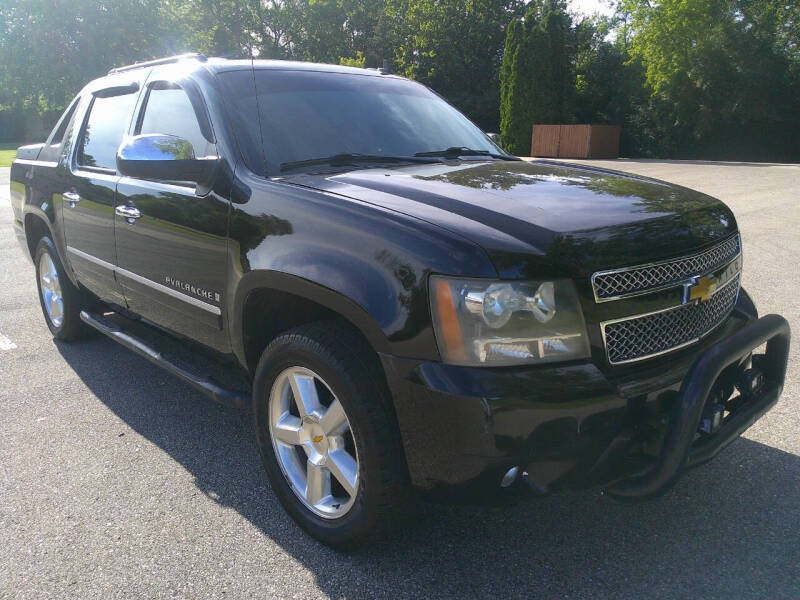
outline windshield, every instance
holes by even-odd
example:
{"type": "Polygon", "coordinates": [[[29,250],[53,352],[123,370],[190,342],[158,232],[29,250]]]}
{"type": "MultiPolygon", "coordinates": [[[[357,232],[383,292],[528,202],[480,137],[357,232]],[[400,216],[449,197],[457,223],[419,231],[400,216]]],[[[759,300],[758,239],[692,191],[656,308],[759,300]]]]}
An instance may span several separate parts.
{"type": "MultiPolygon", "coordinates": [[[[257,70],[223,72],[219,74],[235,107],[232,115],[236,134],[248,165],[255,172],[272,176],[280,174],[282,165],[346,154],[407,157],[423,152],[434,152],[456,147],[498,154],[503,152],[462,114],[424,86],[411,81],[389,77],[312,71],[257,70]]],[[[303,169],[316,168],[310,165],[303,169]]]]}

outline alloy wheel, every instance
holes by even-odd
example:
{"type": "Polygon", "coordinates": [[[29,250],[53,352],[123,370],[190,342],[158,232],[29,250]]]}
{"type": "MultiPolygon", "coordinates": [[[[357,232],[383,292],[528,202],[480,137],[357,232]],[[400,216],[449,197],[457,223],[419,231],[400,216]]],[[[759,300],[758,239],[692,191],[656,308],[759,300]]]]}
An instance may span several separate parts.
{"type": "Polygon", "coordinates": [[[357,498],[359,479],[359,462],[352,430],[343,406],[327,384],[314,372],[303,367],[290,367],[281,372],[274,381],[270,394],[268,415],[270,435],[276,459],[293,492],[306,507],[320,517],[332,519],[345,515],[357,498]]]}
{"type": "Polygon", "coordinates": [[[53,260],[48,252],[43,252],[39,261],[39,275],[40,285],[43,302],[48,318],[54,327],[59,328],[63,321],[64,311],[63,298],[57,269],[53,260]]]}

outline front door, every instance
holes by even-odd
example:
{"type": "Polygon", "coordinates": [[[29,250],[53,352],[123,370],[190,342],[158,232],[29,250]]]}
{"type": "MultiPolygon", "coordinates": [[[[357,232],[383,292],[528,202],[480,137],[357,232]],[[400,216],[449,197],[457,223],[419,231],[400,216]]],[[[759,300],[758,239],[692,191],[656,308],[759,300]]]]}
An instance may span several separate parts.
{"type": "MultiPolygon", "coordinates": [[[[229,350],[229,339],[223,330],[222,309],[226,279],[228,198],[213,191],[198,196],[196,186],[177,182],[155,182],[122,177],[117,186],[117,213],[115,219],[117,264],[117,276],[130,309],[158,325],[192,338],[220,351],[229,350]]],[[[192,103],[184,88],[174,83],[151,81],[147,88],[133,134],[155,133],[178,136],[191,142],[197,157],[215,154],[214,144],[199,123],[194,106],[200,106],[198,98],[192,103]]]]}
{"type": "Polygon", "coordinates": [[[87,100],[90,104],[77,137],[74,158],[70,157],[67,173],[63,181],[61,212],[69,262],[81,283],[101,299],[124,306],[125,301],[115,276],[116,257],[114,223],[115,193],[118,176],[116,169],[116,153],[129,124],[137,98],[136,87],[132,87],[125,94],[103,95],[102,90],[91,95],[87,100]]]}

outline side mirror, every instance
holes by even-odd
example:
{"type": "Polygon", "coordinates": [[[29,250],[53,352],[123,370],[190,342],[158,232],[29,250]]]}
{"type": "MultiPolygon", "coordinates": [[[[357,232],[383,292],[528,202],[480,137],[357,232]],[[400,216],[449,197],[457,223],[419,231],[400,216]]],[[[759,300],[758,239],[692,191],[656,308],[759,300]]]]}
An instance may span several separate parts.
{"type": "Polygon", "coordinates": [[[501,141],[501,137],[499,133],[486,133],[486,136],[494,143],[499,147],[502,148],[501,141]]]}
{"type": "Polygon", "coordinates": [[[211,182],[219,157],[211,157],[195,158],[192,144],[185,139],[175,136],[156,134],[143,134],[126,139],[118,150],[116,159],[118,171],[123,175],[139,179],[190,182],[198,184],[207,184],[211,182]]]}

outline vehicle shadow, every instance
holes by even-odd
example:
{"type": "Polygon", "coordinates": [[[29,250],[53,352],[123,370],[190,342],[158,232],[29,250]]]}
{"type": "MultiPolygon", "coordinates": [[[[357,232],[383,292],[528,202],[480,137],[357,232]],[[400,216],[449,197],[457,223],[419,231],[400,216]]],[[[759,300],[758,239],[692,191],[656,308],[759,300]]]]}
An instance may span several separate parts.
{"type": "Polygon", "coordinates": [[[389,539],[356,554],[338,554],[307,537],[282,511],[266,480],[253,438],[249,413],[213,404],[193,390],[104,338],[95,338],[78,345],[57,344],[61,354],[96,397],[129,426],[174,459],[193,476],[198,489],[218,503],[237,511],[314,574],[320,590],[332,597],[571,597],[612,597],[797,598],[800,593],[800,457],[743,438],[709,464],[686,475],[669,495],[643,504],[618,504],[594,490],[521,500],[516,506],[490,507],[423,503],[414,522],[389,539]]]}

